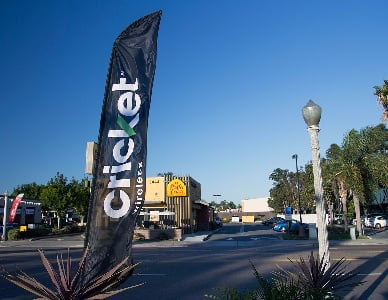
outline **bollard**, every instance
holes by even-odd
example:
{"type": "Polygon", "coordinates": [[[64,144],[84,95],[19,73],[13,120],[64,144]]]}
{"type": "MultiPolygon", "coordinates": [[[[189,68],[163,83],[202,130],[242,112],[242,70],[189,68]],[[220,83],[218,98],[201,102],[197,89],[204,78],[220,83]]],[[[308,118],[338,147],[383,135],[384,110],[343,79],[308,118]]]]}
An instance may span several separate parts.
{"type": "Polygon", "coordinates": [[[352,240],[356,240],[356,227],[354,226],[349,226],[350,232],[350,236],[352,240]]]}
{"type": "Polygon", "coordinates": [[[317,231],[316,224],[314,223],[309,223],[309,239],[317,239],[317,231]]]}

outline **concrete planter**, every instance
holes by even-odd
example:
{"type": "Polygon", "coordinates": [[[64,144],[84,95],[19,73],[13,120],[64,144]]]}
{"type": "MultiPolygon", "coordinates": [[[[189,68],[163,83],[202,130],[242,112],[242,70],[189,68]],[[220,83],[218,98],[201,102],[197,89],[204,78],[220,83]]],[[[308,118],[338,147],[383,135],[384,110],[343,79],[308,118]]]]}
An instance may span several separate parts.
{"type": "Polygon", "coordinates": [[[170,228],[168,229],[137,229],[134,231],[135,235],[139,236],[145,239],[146,240],[151,240],[158,239],[162,237],[168,236],[168,238],[171,239],[181,240],[182,236],[182,229],[180,228],[170,228]]]}

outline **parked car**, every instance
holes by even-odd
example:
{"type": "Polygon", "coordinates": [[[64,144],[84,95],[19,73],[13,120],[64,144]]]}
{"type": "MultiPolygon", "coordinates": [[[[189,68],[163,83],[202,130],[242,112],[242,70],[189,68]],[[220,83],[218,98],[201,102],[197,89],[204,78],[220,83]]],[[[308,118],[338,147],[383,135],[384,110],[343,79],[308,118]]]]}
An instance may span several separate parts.
{"type": "MultiPolygon", "coordinates": [[[[272,229],[279,232],[284,232],[288,231],[288,221],[284,220],[275,223],[272,229]]],[[[299,225],[302,224],[298,221],[293,219],[292,221],[291,219],[291,225],[289,229],[289,231],[295,233],[299,232],[299,225]]],[[[302,223],[303,226],[306,232],[308,229],[308,224],[302,223]]]]}
{"type": "Polygon", "coordinates": [[[222,221],[220,217],[215,217],[215,219],[214,219],[216,224],[218,227],[222,227],[223,225],[222,221]]]}
{"type": "Polygon", "coordinates": [[[268,218],[263,221],[262,222],[263,225],[268,225],[273,226],[273,224],[277,222],[282,221],[285,219],[281,217],[271,217],[269,218],[268,218]]]}
{"type": "MultiPolygon", "coordinates": [[[[341,225],[345,223],[345,218],[344,214],[338,213],[337,213],[333,215],[333,224],[336,224],[341,225]]],[[[352,219],[348,216],[347,218],[348,222],[348,224],[351,224],[352,223],[352,219]]],[[[329,222],[331,221],[329,215],[329,222]]]]}
{"type": "Polygon", "coordinates": [[[379,215],[381,216],[377,216],[370,218],[370,223],[371,227],[378,229],[380,229],[382,227],[387,227],[387,223],[388,217],[387,215],[379,215]]]}
{"type": "Polygon", "coordinates": [[[379,213],[370,213],[372,214],[368,214],[362,217],[361,220],[364,225],[364,226],[369,227],[374,227],[372,226],[371,225],[371,218],[373,218],[377,216],[381,216],[383,214],[379,213]]]}

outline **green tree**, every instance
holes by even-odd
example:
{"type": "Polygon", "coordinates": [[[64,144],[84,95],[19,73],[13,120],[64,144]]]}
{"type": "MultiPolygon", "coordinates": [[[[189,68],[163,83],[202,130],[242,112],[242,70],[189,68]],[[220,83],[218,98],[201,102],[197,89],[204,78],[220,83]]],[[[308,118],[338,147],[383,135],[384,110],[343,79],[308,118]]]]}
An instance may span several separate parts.
{"type": "Polygon", "coordinates": [[[283,212],[285,207],[292,204],[293,194],[293,189],[289,180],[289,174],[290,174],[289,170],[285,170],[277,168],[270,174],[269,179],[273,181],[273,185],[274,187],[270,189],[270,197],[268,201],[268,205],[272,208],[279,213],[283,212]]]}
{"type": "Polygon", "coordinates": [[[229,201],[227,205],[229,209],[236,209],[236,205],[233,201],[229,201]]]}
{"type": "Polygon", "coordinates": [[[224,210],[223,211],[227,209],[228,209],[228,204],[226,200],[223,200],[221,201],[219,206],[220,210],[224,210]]]}
{"type": "Polygon", "coordinates": [[[382,122],[386,122],[388,119],[388,80],[384,80],[384,85],[382,86],[375,86],[375,95],[377,96],[377,100],[381,105],[383,108],[383,114],[381,118],[382,122]]]}
{"type": "Polygon", "coordinates": [[[70,190],[67,178],[63,174],[57,173],[55,177],[49,180],[47,184],[43,189],[41,193],[41,199],[42,204],[56,211],[58,219],[58,228],[60,228],[60,222],[61,216],[63,216],[68,208],[70,208],[72,203],[71,199],[72,199],[70,190]]]}
{"type": "Polygon", "coordinates": [[[214,200],[209,203],[209,204],[211,207],[216,208],[218,205],[214,200]]]}
{"type": "Polygon", "coordinates": [[[388,131],[383,123],[374,127],[367,127],[361,130],[359,135],[360,135],[359,142],[365,143],[363,147],[361,147],[360,154],[361,158],[359,159],[365,192],[366,200],[367,198],[369,204],[375,200],[376,192],[380,189],[388,188],[388,156],[387,152],[388,138],[388,131]]]}
{"type": "Polygon", "coordinates": [[[313,167],[311,162],[309,162],[309,163],[305,165],[304,169],[299,172],[300,187],[301,199],[301,206],[304,207],[306,212],[308,213],[312,211],[316,212],[315,211],[315,199],[314,194],[315,196],[314,182],[313,167]]]}
{"type": "MultiPolygon", "coordinates": [[[[268,201],[269,206],[277,212],[282,213],[285,207],[289,205],[295,208],[299,208],[299,199],[298,195],[296,173],[278,168],[273,171],[269,177],[273,182],[273,188],[270,189],[270,198],[268,201]]],[[[311,211],[314,206],[314,197],[313,176],[311,163],[305,166],[305,171],[301,167],[298,171],[299,175],[300,199],[301,209],[306,212],[311,211]]]]}
{"type": "MultiPolygon", "coordinates": [[[[352,174],[354,172],[352,164],[349,164],[344,155],[344,152],[342,148],[336,144],[332,144],[326,152],[327,159],[323,165],[323,166],[325,181],[330,181],[332,184],[332,189],[335,199],[338,200],[338,207],[337,205],[338,212],[343,212],[346,217],[348,213],[348,204],[350,189],[348,182],[350,185],[353,179],[352,174]]],[[[348,227],[348,221],[345,217],[345,231],[348,227]]]]}
{"type": "Polygon", "coordinates": [[[69,204],[71,208],[72,208],[80,215],[82,224],[89,207],[90,191],[88,187],[87,186],[88,179],[86,178],[82,179],[81,182],[79,182],[73,178],[69,183],[68,185],[71,203],[69,204]]]}
{"type": "Polygon", "coordinates": [[[38,185],[37,183],[33,182],[34,183],[27,184],[23,184],[19,185],[15,188],[14,189],[11,195],[13,197],[17,196],[18,194],[23,193],[25,199],[39,200],[40,198],[40,194],[44,186],[42,185],[38,185]]]}
{"type": "Polygon", "coordinates": [[[357,228],[361,233],[360,205],[370,204],[374,199],[376,191],[380,188],[388,186],[388,158],[385,149],[388,136],[385,126],[382,124],[375,127],[366,127],[357,132],[354,128],[345,135],[342,147],[333,144],[326,153],[328,158],[326,167],[331,171],[328,173],[336,184],[339,196],[345,205],[348,198],[352,198],[356,215],[357,223],[357,228]]]}

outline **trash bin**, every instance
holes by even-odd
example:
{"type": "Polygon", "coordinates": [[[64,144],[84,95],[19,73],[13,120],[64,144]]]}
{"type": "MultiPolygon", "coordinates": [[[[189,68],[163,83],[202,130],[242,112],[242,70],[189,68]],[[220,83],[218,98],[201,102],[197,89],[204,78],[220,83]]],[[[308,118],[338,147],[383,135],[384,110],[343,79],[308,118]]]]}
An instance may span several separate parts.
{"type": "Polygon", "coordinates": [[[350,236],[352,240],[356,240],[356,226],[349,226],[350,232],[350,236]]]}

